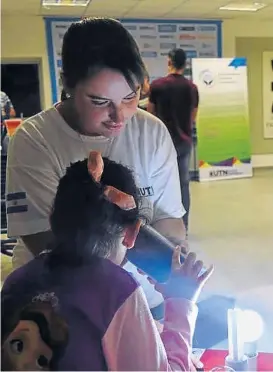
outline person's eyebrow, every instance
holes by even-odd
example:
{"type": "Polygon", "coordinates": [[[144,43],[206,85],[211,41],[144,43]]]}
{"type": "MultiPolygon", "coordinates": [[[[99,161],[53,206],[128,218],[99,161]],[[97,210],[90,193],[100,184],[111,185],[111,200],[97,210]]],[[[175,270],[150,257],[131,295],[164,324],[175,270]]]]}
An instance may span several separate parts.
{"type": "Polygon", "coordinates": [[[87,94],[88,97],[92,99],[99,100],[110,100],[110,99],[106,97],[102,97],[90,94],[87,94]]]}
{"type": "MultiPolygon", "coordinates": [[[[98,96],[91,94],[87,94],[88,97],[92,99],[99,100],[104,100],[111,101],[111,99],[106,97],[98,96]]],[[[125,99],[128,98],[133,95],[137,94],[137,92],[140,87],[139,85],[135,90],[130,93],[126,96],[124,97],[125,99]]]]}
{"type": "Polygon", "coordinates": [[[137,92],[140,88],[140,86],[137,86],[135,90],[134,90],[129,94],[125,97],[123,98],[127,98],[133,95],[137,94],[137,92]]]}

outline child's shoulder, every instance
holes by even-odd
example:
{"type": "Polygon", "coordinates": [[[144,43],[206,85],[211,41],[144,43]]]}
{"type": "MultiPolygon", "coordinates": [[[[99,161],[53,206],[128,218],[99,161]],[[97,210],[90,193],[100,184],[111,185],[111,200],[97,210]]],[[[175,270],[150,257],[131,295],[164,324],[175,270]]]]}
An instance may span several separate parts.
{"type": "MultiPolygon", "coordinates": [[[[97,283],[99,286],[103,287],[104,291],[112,291],[114,287],[114,292],[122,292],[127,297],[137,289],[139,285],[132,275],[125,270],[121,267],[113,263],[107,259],[102,259],[97,262],[95,266],[96,266],[93,277],[93,281],[97,283]],[[98,277],[99,279],[99,284],[98,281],[98,277]]],[[[86,267],[85,271],[89,271],[87,267],[86,267]]]]}

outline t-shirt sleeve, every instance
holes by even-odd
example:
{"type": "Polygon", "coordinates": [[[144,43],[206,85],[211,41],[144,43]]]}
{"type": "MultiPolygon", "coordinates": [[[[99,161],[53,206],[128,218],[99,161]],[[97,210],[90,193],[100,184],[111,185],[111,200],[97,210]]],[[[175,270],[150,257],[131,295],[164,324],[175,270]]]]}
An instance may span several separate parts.
{"type": "Polygon", "coordinates": [[[125,302],[118,310],[108,328],[103,338],[102,343],[104,353],[108,368],[108,370],[117,371],[189,371],[191,368],[191,349],[192,339],[197,313],[197,309],[193,304],[185,300],[169,300],[166,305],[166,320],[163,331],[160,336],[150,312],[144,295],[141,288],[138,288],[125,302]]]}
{"type": "Polygon", "coordinates": [[[197,87],[194,83],[192,87],[193,103],[193,108],[196,108],[194,109],[198,108],[199,104],[199,92],[197,87]]]}
{"type": "Polygon", "coordinates": [[[54,166],[53,156],[46,146],[38,136],[34,137],[24,130],[20,128],[12,138],[9,144],[8,154],[7,175],[7,193],[6,197],[7,207],[8,235],[14,237],[29,235],[50,230],[49,217],[59,181],[60,177],[57,172],[56,161],[54,166]]]}
{"type": "Polygon", "coordinates": [[[157,94],[157,89],[154,83],[153,82],[150,86],[149,95],[149,101],[154,104],[156,104],[157,94]]]}
{"type": "Polygon", "coordinates": [[[151,181],[154,186],[154,210],[153,223],[166,218],[181,218],[186,212],[183,206],[182,202],[180,182],[177,159],[177,154],[170,135],[164,124],[159,120],[153,124],[158,126],[158,132],[156,144],[157,144],[151,164],[152,169],[151,174],[151,181]]]}

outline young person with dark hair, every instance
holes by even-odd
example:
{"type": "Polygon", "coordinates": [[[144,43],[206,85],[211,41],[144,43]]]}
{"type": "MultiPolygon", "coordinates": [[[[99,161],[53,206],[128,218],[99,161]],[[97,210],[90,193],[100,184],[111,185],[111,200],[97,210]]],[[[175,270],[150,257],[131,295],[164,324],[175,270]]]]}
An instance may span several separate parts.
{"type": "Polygon", "coordinates": [[[150,95],[148,107],[148,111],[162,120],[168,129],[170,133],[177,151],[178,157],[178,165],[181,185],[182,201],[186,211],[183,218],[186,229],[188,229],[189,219],[190,201],[189,180],[190,182],[189,168],[192,145],[192,128],[196,118],[199,101],[199,96],[197,88],[194,84],[183,76],[186,65],[186,53],[181,49],[174,49],[169,52],[168,59],[168,75],[153,82],[150,87],[150,95]]]}
{"type": "MultiPolygon", "coordinates": [[[[58,370],[91,371],[165,371],[169,370],[188,371],[192,368],[191,361],[191,346],[197,312],[196,301],[203,286],[211,274],[212,269],[199,276],[203,263],[196,260],[196,255],[191,252],[181,266],[179,258],[181,247],[175,251],[173,257],[173,270],[168,282],[161,289],[165,299],[166,312],[163,332],[159,335],[142,290],[133,277],[119,266],[122,262],[128,249],[132,249],[141,224],[140,198],[132,173],[127,168],[108,159],[93,151],[87,160],[78,161],[69,167],[59,183],[50,219],[50,226],[55,238],[50,247],[33,260],[15,271],[7,278],[2,291],[2,309],[5,308],[5,298],[13,297],[22,304],[26,291],[29,298],[47,301],[53,299],[58,316],[65,320],[68,328],[68,342],[58,360],[58,370]]],[[[18,309],[13,308],[6,316],[11,318],[18,309]]],[[[21,347],[17,354],[24,353],[21,347]]],[[[30,341],[29,350],[34,347],[30,341]]],[[[41,347],[37,352],[43,355],[41,347]]],[[[4,344],[7,351],[10,345],[4,344]]]]}
{"type": "MultiPolygon", "coordinates": [[[[64,36],[62,51],[62,77],[64,90],[68,95],[67,99],[25,121],[12,138],[9,148],[7,176],[8,224],[8,235],[20,238],[14,252],[13,263],[16,268],[31,259],[45,249],[52,238],[49,220],[50,209],[57,190],[58,183],[70,164],[85,158],[90,150],[99,150],[103,155],[123,164],[134,171],[141,200],[141,208],[147,220],[156,229],[179,245],[183,244],[185,233],[182,217],[185,212],[181,200],[178,169],[176,162],[176,152],[167,129],[160,120],[137,108],[141,86],[146,72],[137,44],[129,32],[116,20],[105,18],[89,18],[71,24],[64,36]]],[[[141,277],[139,280],[146,283],[144,289],[150,299],[149,304],[152,309],[163,302],[162,296],[155,292],[146,279],[141,277]]]]}

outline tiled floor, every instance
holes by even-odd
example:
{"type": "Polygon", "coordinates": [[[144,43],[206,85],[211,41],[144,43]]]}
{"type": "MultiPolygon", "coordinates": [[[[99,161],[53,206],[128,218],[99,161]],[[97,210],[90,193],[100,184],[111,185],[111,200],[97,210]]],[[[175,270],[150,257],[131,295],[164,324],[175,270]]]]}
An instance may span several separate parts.
{"type": "MultiPolygon", "coordinates": [[[[190,246],[192,250],[198,252],[208,266],[212,262],[215,266],[215,272],[204,290],[203,296],[205,297],[215,294],[231,295],[237,298],[239,306],[255,310],[261,314],[266,324],[264,334],[259,342],[261,351],[273,352],[273,169],[255,171],[254,177],[250,179],[223,181],[208,183],[195,183],[191,184],[192,200],[190,235],[190,246]]],[[[217,347],[226,347],[225,344],[217,347]]]]}
{"type": "Polygon", "coordinates": [[[215,272],[208,286],[208,290],[223,293],[237,294],[243,291],[266,285],[273,285],[273,169],[258,170],[252,179],[245,179],[213,182],[209,183],[192,183],[191,187],[192,197],[192,204],[190,234],[190,242],[192,250],[200,253],[208,264],[212,262],[215,266],[215,272]]]}

